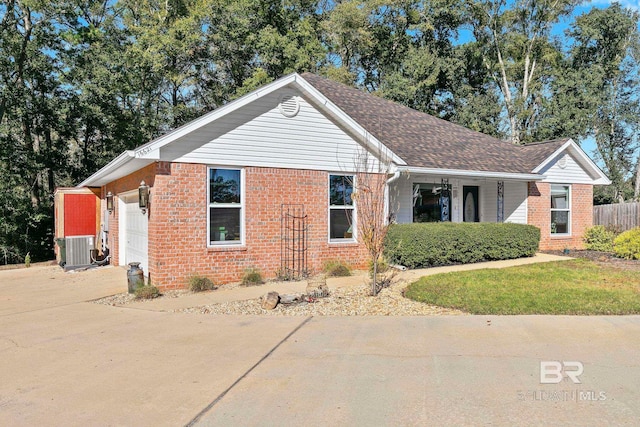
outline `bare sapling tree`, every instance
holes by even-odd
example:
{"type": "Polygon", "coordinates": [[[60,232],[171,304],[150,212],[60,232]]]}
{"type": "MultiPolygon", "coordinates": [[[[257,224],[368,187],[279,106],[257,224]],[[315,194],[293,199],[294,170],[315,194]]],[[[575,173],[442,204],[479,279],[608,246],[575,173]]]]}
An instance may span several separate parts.
{"type": "Polygon", "coordinates": [[[358,238],[365,247],[368,253],[372,267],[371,295],[376,296],[385,283],[381,278],[380,269],[384,253],[386,237],[391,222],[387,200],[388,194],[387,182],[393,175],[393,164],[390,156],[382,146],[373,153],[364,149],[360,150],[355,159],[356,178],[352,197],[357,207],[357,222],[358,238]]]}

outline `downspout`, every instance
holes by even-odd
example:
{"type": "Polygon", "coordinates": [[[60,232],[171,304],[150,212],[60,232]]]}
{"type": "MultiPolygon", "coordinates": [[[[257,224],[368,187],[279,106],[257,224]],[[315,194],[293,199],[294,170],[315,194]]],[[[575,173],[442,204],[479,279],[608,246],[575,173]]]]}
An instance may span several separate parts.
{"type": "Polygon", "coordinates": [[[390,184],[397,180],[400,177],[401,173],[399,170],[396,170],[393,175],[393,176],[386,180],[385,191],[385,224],[388,224],[390,219],[389,217],[390,215],[390,184]]]}

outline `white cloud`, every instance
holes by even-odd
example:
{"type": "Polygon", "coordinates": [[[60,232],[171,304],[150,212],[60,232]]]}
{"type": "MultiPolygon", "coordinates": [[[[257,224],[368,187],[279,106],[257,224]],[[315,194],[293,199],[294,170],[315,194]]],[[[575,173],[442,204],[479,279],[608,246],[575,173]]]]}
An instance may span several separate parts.
{"type": "Polygon", "coordinates": [[[588,7],[589,5],[596,6],[607,6],[615,2],[620,3],[623,7],[628,8],[635,10],[640,10],[640,0],[594,0],[584,5],[588,7]]]}

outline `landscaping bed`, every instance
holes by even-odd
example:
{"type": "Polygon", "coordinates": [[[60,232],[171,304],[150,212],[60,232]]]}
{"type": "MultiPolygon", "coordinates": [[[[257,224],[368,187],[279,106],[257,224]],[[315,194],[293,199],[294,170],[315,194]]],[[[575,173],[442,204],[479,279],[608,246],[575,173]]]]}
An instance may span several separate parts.
{"type": "MultiPolygon", "coordinates": [[[[128,304],[134,302],[139,301],[143,302],[148,301],[152,301],[152,299],[136,299],[136,296],[134,294],[125,292],[97,299],[91,302],[98,304],[113,306],[120,306],[128,304]]],[[[157,298],[178,298],[187,295],[193,294],[193,292],[186,290],[169,290],[161,293],[157,298]]]]}
{"type": "MultiPolygon", "coordinates": [[[[369,297],[370,287],[365,284],[332,289],[329,296],[293,304],[280,304],[273,310],[262,309],[260,298],[241,301],[234,301],[173,310],[188,313],[285,316],[330,315],[351,316],[374,315],[393,316],[483,314],[560,314],[599,315],[640,314],[640,261],[615,258],[609,252],[585,251],[572,251],[567,255],[582,259],[567,261],[542,263],[501,269],[485,269],[450,273],[424,277],[408,286],[408,281],[399,274],[388,288],[384,288],[377,297],[369,297]]],[[[133,295],[121,294],[94,301],[106,305],[125,305],[134,301],[133,295]]],[[[177,298],[193,294],[189,290],[166,291],[159,298],[177,298]]],[[[226,290],[240,284],[225,285],[226,290]]],[[[560,251],[548,253],[566,255],[560,251]]]]}
{"type": "Polygon", "coordinates": [[[563,251],[543,251],[546,253],[556,255],[567,256],[575,258],[586,259],[592,261],[601,266],[611,267],[622,270],[635,271],[640,271],[640,260],[629,260],[616,257],[613,253],[600,251],[588,250],[571,250],[568,254],[563,251]]]}
{"type": "MultiPolygon", "coordinates": [[[[314,298],[313,302],[305,302],[288,305],[279,303],[274,310],[266,310],[262,308],[260,298],[212,304],[173,310],[173,312],[207,314],[245,315],[292,316],[413,316],[461,315],[466,314],[458,310],[445,308],[410,300],[403,296],[403,291],[407,284],[406,280],[396,279],[389,287],[382,289],[376,297],[369,296],[370,286],[364,282],[360,285],[343,287],[332,289],[327,297],[314,298]]],[[[133,294],[123,293],[95,300],[94,303],[112,306],[125,306],[130,303],[139,302],[153,304],[153,302],[165,298],[179,298],[195,294],[189,290],[172,290],[163,292],[160,296],[152,300],[138,300],[133,294]]],[[[241,286],[237,283],[223,286],[228,290],[241,286]]]]}
{"type": "Polygon", "coordinates": [[[313,302],[288,305],[280,304],[273,310],[265,310],[261,308],[261,301],[257,299],[229,302],[175,310],[176,312],[205,314],[291,316],[419,316],[460,315],[467,314],[459,310],[432,305],[410,300],[404,297],[402,293],[407,282],[398,281],[387,288],[382,289],[376,297],[369,296],[370,286],[364,284],[360,286],[332,289],[328,297],[318,298],[313,302]]]}

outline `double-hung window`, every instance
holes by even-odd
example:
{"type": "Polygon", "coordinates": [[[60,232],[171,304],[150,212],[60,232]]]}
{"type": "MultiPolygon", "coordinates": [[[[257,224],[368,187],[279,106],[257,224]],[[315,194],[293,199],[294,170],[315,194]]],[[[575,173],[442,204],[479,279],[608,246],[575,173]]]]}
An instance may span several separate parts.
{"type": "Polygon", "coordinates": [[[329,237],[330,241],[337,241],[347,239],[352,239],[355,234],[355,225],[354,204],[352,198],[354,179],[354,175],[329,175],[329,237]]]}
{"type": "Polygon", "coordinates": [[[571,220],[570,185],[559,185],[551,184],[551,235],[569,235],[571,232],[571,220]]]}
{"type": "Polygon", "coordinates": [[[208,233],[210,246],[217,245],[241,244],[243,233],[243,170],[237,169],[209,168],[208,179],[208,233]]]}

